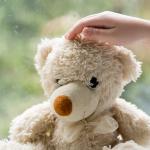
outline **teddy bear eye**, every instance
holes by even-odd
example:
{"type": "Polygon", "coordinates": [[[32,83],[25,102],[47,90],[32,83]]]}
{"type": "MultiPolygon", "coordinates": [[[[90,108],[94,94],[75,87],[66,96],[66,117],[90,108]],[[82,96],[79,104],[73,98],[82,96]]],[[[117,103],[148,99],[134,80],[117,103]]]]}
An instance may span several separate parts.
{"type": "Polygon", "coordinates": [[[90,80],[90,82],[88,86],[91,88],[96,88],[99,83],[99,82],[96,77],[92,77],[90,80]]]}
{"type": "Polygon", "coordinates": [[[61,83],[60,82],[61,79],[55,79],[55,83],[60,86],[64,85],[61,83]]]}
{"type": "Polygon", "coordinates": [[[55,79],[55,83],[60,86],[62,85],[59,83],[60,79],[55,79]]]}
{"type": "Polygon", "coordinates": [[[58,83],[60,79],[55,79],[55,82],[58,83]]]}

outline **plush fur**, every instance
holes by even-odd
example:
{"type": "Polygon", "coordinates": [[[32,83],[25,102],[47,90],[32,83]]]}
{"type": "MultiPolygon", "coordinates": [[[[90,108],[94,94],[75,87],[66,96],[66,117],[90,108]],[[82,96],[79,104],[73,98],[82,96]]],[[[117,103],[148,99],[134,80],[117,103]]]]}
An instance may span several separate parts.
{"type": "MultiPolygon", "coordinates": [[[[111,46],[107,44],[100,44],[78,40],[74,41],[69,41],[62,38],[51,39],[45,39],[39,44],[37,53],[35,57],[35,66],[40,76],[42,85],[45,93],[49,100],[47,101],[32,107],[13,120],[10,130],[10,136],[9,134],[10,141],[12,141],[24,144],[33,144],[33,150],[35,145],[40,144],[43,150],[103,150],[121,150],[132,149],[141,150],[150,144],[150,117],[130,103],[120,98],[119,98],[125,85],[132,81],[135,81],[141,75],[141,63],[136,60],[135,57],[131,51],[123,47],[115,46],[111,46]],[[72,112],[67,116],[61,116],[56,110],[54,106],[57,96],[66,95],[72,104],[72,112]],[[92,89],[91,82],[92,77],[96,78],[98,83],[96,87],[92,89]],[[133,139],[134,142],[125,142],[133,139]]],[[[59,108],[66,107],[59,102],[59,108]]]]}
{"type": "Polygon", "coordinates": [[[145,148],[141,146],[140,146],[133,141],[128,141],[124,143],[121,143],[117,145],[113,148],[112,149],[108,147],[104,147],[103,150],[146,150],[146,148],[145,148]]]}
{"type": "Polygon", "coordinates": [[[4,141],[0,141],[0,150],[43,150],[44,149],[43,145],[39,144],[33,145],[35,144],[24,144],[13,141],[12,141],[2,140],[4,141]]]}

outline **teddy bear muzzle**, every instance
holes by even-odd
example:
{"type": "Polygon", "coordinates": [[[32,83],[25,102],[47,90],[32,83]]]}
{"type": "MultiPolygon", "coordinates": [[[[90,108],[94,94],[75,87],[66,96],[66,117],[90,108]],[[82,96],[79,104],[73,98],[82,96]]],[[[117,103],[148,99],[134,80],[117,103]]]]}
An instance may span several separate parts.
{"type": "Polygon", "coordinates": [[[69,121],[72,122],[81,120],[88,117],[90,115],[95,111],[98,104],[99,98],[95,95],[97,95],[96,91],[90,89],[85,85],[81,82],[77,82],[71,82],[65,85],[59,87],[55,90],[53,92],[49,99],[50,105],[50,110],[60,118],[65,121],[69,121]]]}
{"type": "Polygon", "coordinates": [[[71,114],[72,110],[72,103],[69,97],[64,95],[56,97],[56,99],[54,101],[54,108],[57,114],[59,114],[61,116],[69,116],[67,115],[71,114]]]}

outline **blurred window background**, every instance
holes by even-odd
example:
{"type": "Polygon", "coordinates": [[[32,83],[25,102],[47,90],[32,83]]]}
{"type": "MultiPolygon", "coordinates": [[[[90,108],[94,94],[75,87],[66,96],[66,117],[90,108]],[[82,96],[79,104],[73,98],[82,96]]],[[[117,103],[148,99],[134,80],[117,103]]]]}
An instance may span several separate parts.
{"type": "MultiPolygon", "coordinates": [[[[7,137],[10,123],[13,118],[21,113],[26,109],[34,104],[39,103],[47,99],[43,94],[38,75],[35,70],[33,60],[36,50],[37,43],[39,42],[41,37],[54,37],[63,35],[79,18],[95,13],[97,13],[108,10],[128,15],[136,16],[141,18],[150,19],[150,1],[146,0],[0,0],[0,138],[7,137]]],[[[137,104],[138,106],[149,114],[150,114],[150,45],[150,41],[146,41],[143,45],[141,41],[136,44],[131,46],[137,56],[139,60],[143,61],[143,73],[141,77],[136,83],[132,83],[127,86],[125,91],[122,96],[126,98],[127,100],[137,104]]]]}

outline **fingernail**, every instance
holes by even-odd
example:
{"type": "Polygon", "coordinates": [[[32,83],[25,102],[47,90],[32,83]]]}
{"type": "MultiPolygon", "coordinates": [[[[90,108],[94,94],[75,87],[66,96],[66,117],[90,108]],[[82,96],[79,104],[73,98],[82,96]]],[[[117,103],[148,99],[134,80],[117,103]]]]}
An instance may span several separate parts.
{"type": "Polygon", "coordinates": [[[66,34],[68,35],[65,35],[65,38],[69,40],[73,40],[73,38],[70,34],[66,34]]]}
{"type": "Polygon", "coordinates": [[[89,28],[85,27],[82,32],[86,32],[88,29],[89,28]]]}
{"type": "Polygon", "coordinates": [[[68,38],[68,34],[67,32],[64,36],[67,40],[68,38]]]}
{"type": "Polygon", "coordinates": [[[91,32],[91,30],[87,28],[86,27],[83,31],[83,34],[86,36],[90,34],[91,32]]]}

